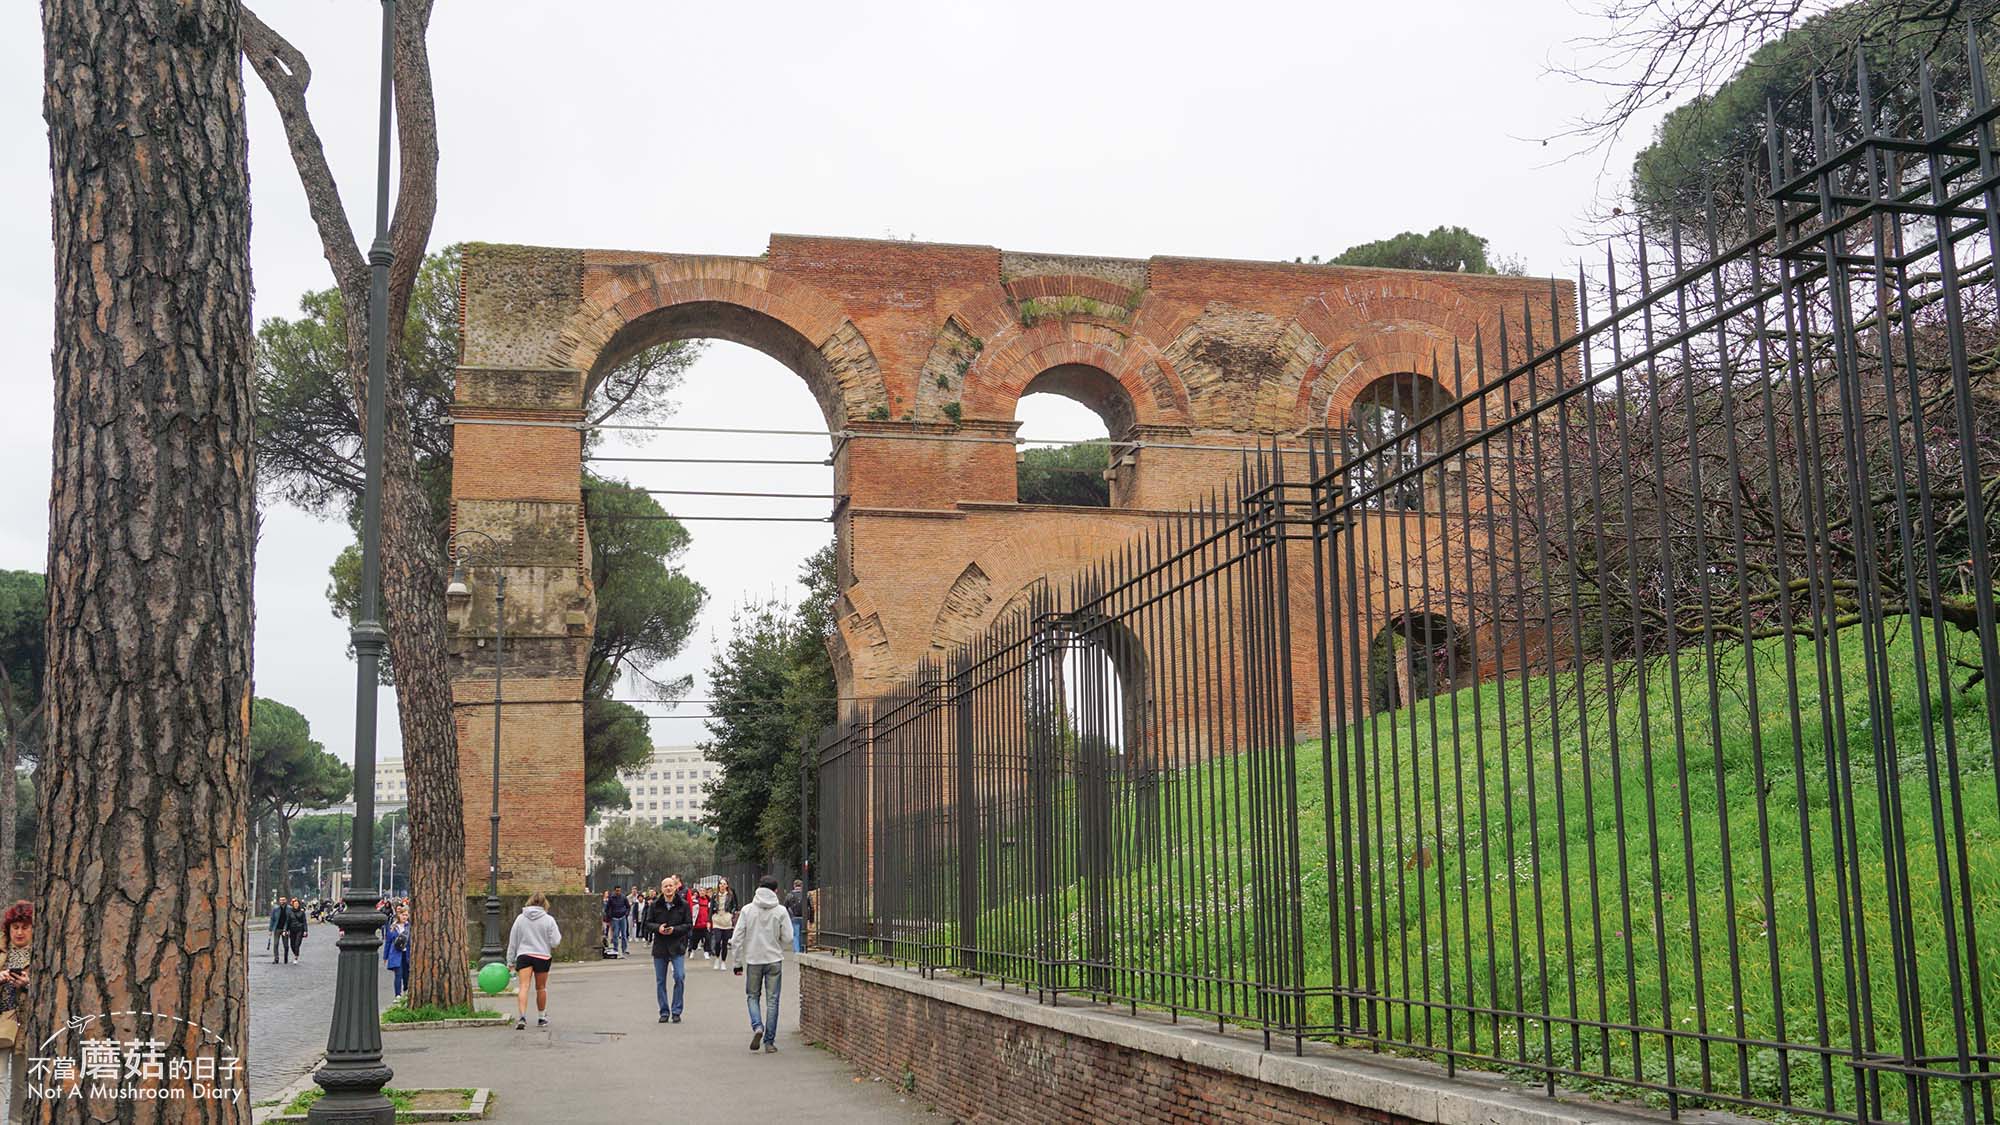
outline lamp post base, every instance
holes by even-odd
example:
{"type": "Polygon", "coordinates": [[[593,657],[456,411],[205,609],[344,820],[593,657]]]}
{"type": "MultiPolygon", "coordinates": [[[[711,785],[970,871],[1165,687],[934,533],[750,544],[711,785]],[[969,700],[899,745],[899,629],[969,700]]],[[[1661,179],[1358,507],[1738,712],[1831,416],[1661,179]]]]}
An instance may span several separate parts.
{"type": "Polygon", "coordinates": [[[374,908],[374,891],[352,889],[333,920],[339,928],[335,1006],[325,1063],[313,1076],[326,1093],[309,1108],[307,1121],[320,1125],[363,1123],[394,1125],[394,1106],[381,1092],[394,1073],[383,1061],[376,968],[381,947],[379,931],[387,919],[374,908]]]}
{"type": "Polygon", "coordinates": [[[490,891],[484,901],[484,942],[480,955],[480,966],[504,961],[504,945],[500,936],[501,920],[501,903],[497,894],[490,891]]]}

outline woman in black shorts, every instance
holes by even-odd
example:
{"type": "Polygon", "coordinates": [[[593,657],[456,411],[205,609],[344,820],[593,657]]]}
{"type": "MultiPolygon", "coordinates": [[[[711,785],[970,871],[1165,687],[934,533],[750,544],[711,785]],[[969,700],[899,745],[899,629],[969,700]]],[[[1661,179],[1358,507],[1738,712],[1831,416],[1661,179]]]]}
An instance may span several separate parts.
{"type": "Polygon", "coordinates": [[[515,1030],[525,1029],[529,987],[532,980],[536,997],[537,1027],[547,1027],[547,981],[554,950],[561,944],[561,933],[554,918],[548,913],[549,900],[546,893],[538,891],[529,897],[527,905],[514,921],[510,934],[506,960],[518,977],[518,1015],[515,1030]]]}

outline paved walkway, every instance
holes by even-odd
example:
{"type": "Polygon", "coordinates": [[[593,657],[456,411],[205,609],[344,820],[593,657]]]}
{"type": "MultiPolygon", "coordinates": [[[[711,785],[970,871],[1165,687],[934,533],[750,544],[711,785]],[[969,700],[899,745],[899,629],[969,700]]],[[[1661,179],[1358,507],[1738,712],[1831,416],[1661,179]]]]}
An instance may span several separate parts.
{"type": "MultiPolygon", "coordinates": [[[[687,965],[683,1023],[658,1024],[652,961],[636,954],[624,961],[558,964],[550,976],[550,1029],[542,1030],[528,1029],[428,1030],[384,1033],[385,1053],[397,1087],[489,1087],[497,1096],[491,1120],[506,1123],[625,1121],[633,1110],[717,1104],[690,1100],[724,1091],[728,1105],[754,1104],[757,1120],[848,1122],[942,1122],[889,1082],[860,1077],[843,1059],[797,1041],[797,971],[789,960],[784,974],[778,1054],[749,1053],[749,1028],[742,980],[697,956],[687,965]]],[[[513,1013],[511,994],[484,1000],[482,1005],[513,1013]]]]}
{"type": "MultiPolygon", "coordinates": [[[[330,1026],[338,952],[335,945],[339,930],[330,924],[316,923],[310,927],[298,962],[274,963],[262,928],[249,933],[249,1033],[245,1062],[253,1101],[271,1098],[317,1061],[325,1050],[330,1026]]],[[[386,971],[377,974],[379,1003],[385,1007],[392,999],[391,979],[386,971]]]]}

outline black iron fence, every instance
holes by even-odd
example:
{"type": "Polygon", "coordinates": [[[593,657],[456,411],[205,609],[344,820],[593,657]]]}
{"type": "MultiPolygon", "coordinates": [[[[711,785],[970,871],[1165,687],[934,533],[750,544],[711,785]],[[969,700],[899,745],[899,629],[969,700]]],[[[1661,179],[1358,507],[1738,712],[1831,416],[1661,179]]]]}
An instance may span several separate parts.
{"type": "Polygon", "coordinates": [[[1881,126],[1863,74],[1840,121],[1816,103],[1809,136],[1772,136],[1768,197],[1746,212],[1638,234],[1605,268],[1497,320],[1341,423],[1358,446],[1315,433],[1277,440],[1216,498],[1077,576],[1049,582],[962,651],[928,665],[821,746],[817,793],[822,941],[853,952],[1016,984],[1050,1001],[1072,996],[1260,1029],[1266,1042],[1320,1039],[1652,1100],[1839,1120],[1994,1120],[2000,1004],[2000,650],[1990,545],[2000,508],[2000,206],[1992,103],[1974,51],[1945,114],[1926,74],[1907,130],[1881,126]]]}

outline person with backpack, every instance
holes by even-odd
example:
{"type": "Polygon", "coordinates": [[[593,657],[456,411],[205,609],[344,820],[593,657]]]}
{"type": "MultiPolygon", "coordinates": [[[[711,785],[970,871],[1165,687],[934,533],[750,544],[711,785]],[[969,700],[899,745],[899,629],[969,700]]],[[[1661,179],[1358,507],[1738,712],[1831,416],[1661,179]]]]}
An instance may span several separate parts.
{"type": "Polygon", "coordinates": [[[746,1000],[753,1034],[749,1048],[775,1054],[784,953],[787,945],[793,940],[794,925],[789,911],[776,895],[777,880],[769,875],[762,878],[752,901],[738,916],[730,959],[733,974],[745,977],[746,1000]]]}
{"type": "Polygon", "coordinates": [[[790,917],[793,928],[794,952],[803,952],[805,948],[805,940],[811,918],[811,900],[802,880],[794,880],[791,891],[785,898],[783,904],[790,917]]]}
{"type": "Polygon", "coordinates": [[[410,965],[410,918],[407,906],[399,905],[395,909],[395,918],[387,928],[384,935],[383,954],[386,966],[392,974],[394,997],[400,997],[407,988],[410,965]]]}
{"type": "Polygon", "coordinates": [[[548,910],[550,900],[545,892],[535,891],[512,925],[505,961],[518,975],[518,1013],[515,1030],[526,1029],[527,998],[531,980],[536,991],[537,1027],[547,1027],[547,983],[554,951],[562,941],[561,930],[548,910]]]}

